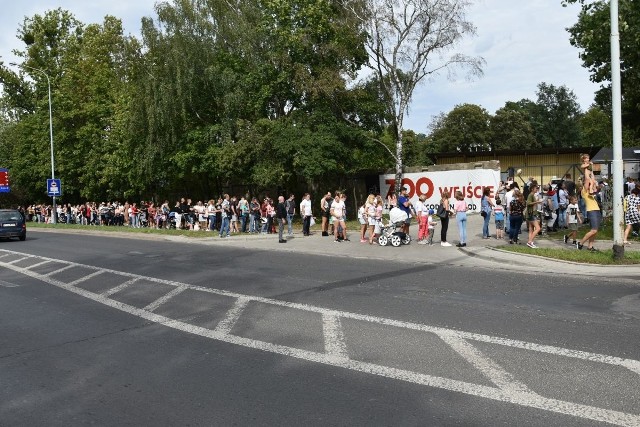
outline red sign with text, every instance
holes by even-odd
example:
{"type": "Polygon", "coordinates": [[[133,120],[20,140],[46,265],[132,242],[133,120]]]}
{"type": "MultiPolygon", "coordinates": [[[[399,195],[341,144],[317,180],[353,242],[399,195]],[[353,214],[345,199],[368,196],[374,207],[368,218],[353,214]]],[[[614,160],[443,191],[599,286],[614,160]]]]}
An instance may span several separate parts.
{"type": "Polygon", "coordinates": [[[5,192],[5,193],[10,191],[10,187],[8,170],[3,168],[0,168],[0,193],[5,192]]]}

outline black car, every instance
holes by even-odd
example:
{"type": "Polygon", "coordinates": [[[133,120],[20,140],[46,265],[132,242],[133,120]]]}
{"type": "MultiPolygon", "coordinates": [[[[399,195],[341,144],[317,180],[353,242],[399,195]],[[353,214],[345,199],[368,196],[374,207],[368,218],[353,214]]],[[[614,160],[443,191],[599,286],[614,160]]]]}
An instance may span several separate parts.
{"type": "Polygon", "coordinates": [[[26,223],[24,215],[20,211],[11,209],[0,209],[0,239],[8,239],[16,237],[23,242],[26,238],[26,223]]]}

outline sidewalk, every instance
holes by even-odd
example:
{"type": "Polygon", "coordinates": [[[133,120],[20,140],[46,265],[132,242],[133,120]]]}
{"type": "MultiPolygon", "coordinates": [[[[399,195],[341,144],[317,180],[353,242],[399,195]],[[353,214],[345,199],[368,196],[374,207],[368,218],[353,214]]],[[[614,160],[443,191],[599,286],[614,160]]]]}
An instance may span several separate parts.
{"type": "MultiPolygon", "coordinates": [[[[433,246],[421,245],[416,244],[417,224],[413,223],[409,231],[413,239],[411,244],[398,247],[371,245],[359,242],[359,230],[348,230],[349,242],[334,243],[332,236],[325,237],[321,236],[319,224],[312,228],[312,236],[303,237],[300,229],[296,227],[294,236],[288,237],[286,244],[278,244],[278,234],[238,234],[225,239],[219,239],[216,234],[211,238],[191,238],[187,237],[151,234],[141,234],[61,229],[30,229],[29,232],[55,232],[106,236],[170,241],[193,244],[215,245],[273,251],[312,254],[323,256],[341,256],[362,259],[393,261],[412,264],[423,263],[442,265],[487,268],[496,268],[502,271],[511,271],[537,273],[545,272],[572,273],[589,276],[637,280],[640,276],[640,265],[596,265],[557,260],[536,256],[533,248],[530,253],[523,254],[502,250],[497,247],[508,244],[508,240],[482,239],[482,217],[476,214],[468,216],[467,230],[468,234],[467,246],[463,248],[454,247],[458,240],[458,230],[455,221],[451,221],[447,237],[452,246],[443,248],[440,244],[440,228],[436,228],[433,246]]],[[[566,250],[578,250],[570,245],[565,245],[562,241],[563,233],[559,232],[544,238],[537,238],[535,244],[541,248],[566,248],[566,250]]],[[[614,245],[611,240],[596,240],[595,248],[608,249],[614,245]]],[[[633,243],[624,250],[640,251],[640,243],[633,243]]],[[[524,231],[521,237],[521,245],[526,244],[526,235],[524,231]]],[[[495,237],[495,226],[492,221],[490,230],[495,237]]]]}

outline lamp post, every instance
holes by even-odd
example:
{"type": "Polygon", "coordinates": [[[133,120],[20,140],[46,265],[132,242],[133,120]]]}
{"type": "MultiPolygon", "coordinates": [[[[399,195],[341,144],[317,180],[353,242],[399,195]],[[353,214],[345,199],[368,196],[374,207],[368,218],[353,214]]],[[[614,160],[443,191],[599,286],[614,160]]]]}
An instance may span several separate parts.
{"type": "MultiPolygon", "coordinates": [[[[22,64],[10,63],[10,65],[15,66],[26,68],[42,73],[46,77],[48,85],[48,94],[49,116],[50,149],[51,159],[51,180],[55,179],[54,147],[53,140],[52,110],[51,90],[50,79],[48,75],[44,70],[30,66],[22,64]]],[[[56,197],[52,196],[53,205],[52,212],[52,218],[53,224],[57,224],[57,216],[56,197]]]]}

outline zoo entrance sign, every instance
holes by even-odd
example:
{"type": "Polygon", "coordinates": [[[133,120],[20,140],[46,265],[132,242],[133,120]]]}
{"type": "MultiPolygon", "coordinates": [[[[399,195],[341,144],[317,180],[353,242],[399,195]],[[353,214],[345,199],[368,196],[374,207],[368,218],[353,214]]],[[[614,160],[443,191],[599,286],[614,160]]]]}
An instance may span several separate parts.
{"type": "MultiPolygon", "coordinates": [[[[494,198],[500,182],[500,174],[499,170],[483,169],[462,170],[414,173],[407,173],[403,176],[402,185],[408,188],[408,196],[415,205],[420,195],[425,195],[428,208],[436,210],[439,204],[442,192],[446,190],[450,193],[450,204],[455,203],[454,195],[457,190],[462,192],[470,210],[480,212],[480,202],[484,187],[490,188],[490,198],[494,198]]],[[[380,175],[380,193],[385,197],[393,195],[395,183],[395,175],[394,174],[380,175]]]]}

